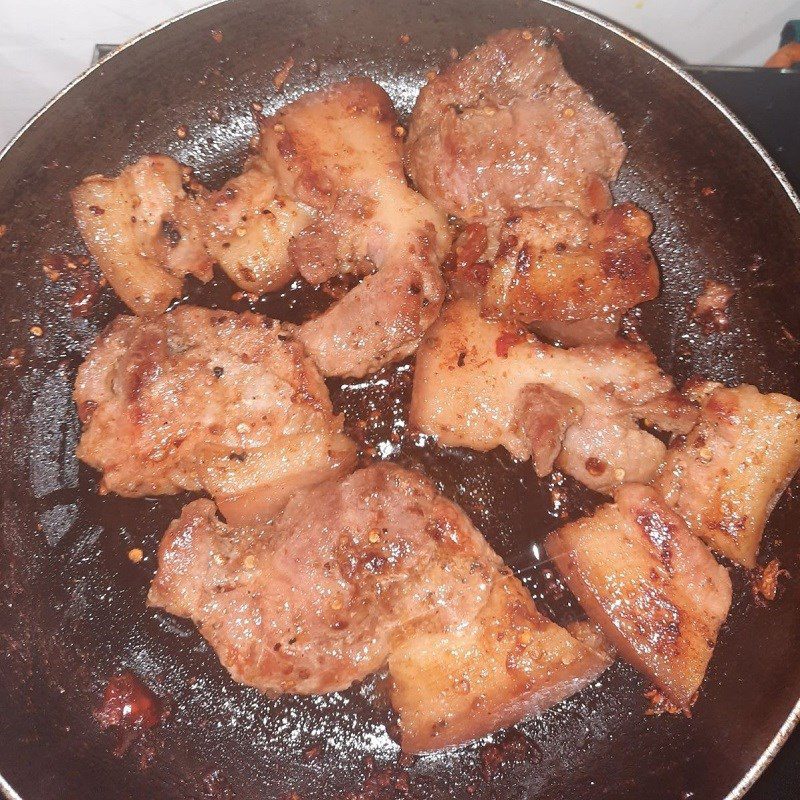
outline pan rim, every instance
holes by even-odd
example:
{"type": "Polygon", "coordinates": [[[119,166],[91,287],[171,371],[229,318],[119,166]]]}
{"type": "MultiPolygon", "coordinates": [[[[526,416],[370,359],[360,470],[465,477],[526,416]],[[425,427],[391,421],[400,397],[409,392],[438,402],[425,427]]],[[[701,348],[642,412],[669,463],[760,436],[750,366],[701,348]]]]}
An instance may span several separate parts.
{"type": "MultiPolygon", "coordinates": [[[[686,70],[678,61],[655,45],[626,27],[594,12],[562,0],[536,0],[541,3],[557,8],[584,19],[622,38],[632,45],[658,61],[692,88],[719,111],[761,158],[800,214],[800,197],[781,168],[745,124],[712,92],[686,70]]],[[[114,57],[147,38],[186,18],[223,4],[233,5],[236,0],[210,0],[201,5],[173,16],[145,30],[117,46],[113,51],[80,73],[27,120],[0,151],[0,172],[4,160],[29,130],[64,97],[75,87],[96,71],[106,66],[114,57]]],[[[800,696],[791,711],[763,752],[726,796],[723,800],[741,800],[770,764],[800,721],[800,696]]],[[[11,800],[23,799],[0,773],[0,795],[11,800]]]]}

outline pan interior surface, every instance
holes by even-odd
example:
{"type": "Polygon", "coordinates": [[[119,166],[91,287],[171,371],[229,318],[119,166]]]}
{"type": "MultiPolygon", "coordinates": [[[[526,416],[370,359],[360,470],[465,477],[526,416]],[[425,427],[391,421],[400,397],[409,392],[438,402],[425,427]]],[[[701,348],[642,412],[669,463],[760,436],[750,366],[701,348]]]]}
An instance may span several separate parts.
{"type": "MultiPolygon", "coordinates": [[[[463,748],[409,759],[400,755],[383,679],[377,676],[345,692],[316,698],[268,697],[232,682],[193,625],[144,606],[159,538],[188,497],[129,500],[97,494],[97,476],[73,455],[80,429],[70,395],[76,370],[96,334],[124,308],[106,288],[86,313],[74,302],[91,270],[71,216],[68,192],[85,174],[115,172],[145,153],[164,152],[192,166],[201,180],[215,186],[240,169],[254,129],[251,102],[261,102],[266,113],[309,89],[355,74],[368,75],[386,88],[402,114],[408,114],[426,73],[500,28],[544,24],[560,29],[566,68],[620,123],[630,150],[614,195],[638,203],[655,218],[653,246],[663,274],[661,297],[641,310],[641,328],[664,368],[681,381],[693,375],[800,396],[797,340],[800,335],[800,218],[796,206],[766,162],[720,110],[674,71],[631,41],[567,9],[542,2],[479,0],[466,7],[455,0],[411,0],[405,2],[238,0],[210,6],[142,39],[95,69],[34,122],[0,162],[0,266],[3,282],[0,335],[2,527],[0,538],[0,771],[26,800],[75,797],[146,798],[426,797],[719,800],[729,795],[771,742],[800,698],[800,635],[796,483],[785,495],[770,520],[761,559],[777,558],[790,573],[774,603],[755,603],[746,573],[734,568],[734,603],[693,716],[648,716],[647,682],[619,662],[591,687],[535,720],[463,748]],[[162,702],[162,722],[129,742],[101,729],[93,716],[109,678],[126,670],[134,671],[162,702]],[[707,277],[734,285],[730,330],[707,334],[691,318],[691,305],[707,277]],[[272,80],[290,57],[294,63],[280,92],[272,80]],[[128,560],[131,548],[142,548],[142,562],[128,560]]],[[[467,511],[495,549],[522,576],[542,610],[564,623],[580,615],[577,606],[540,555],[545,534],[596,505],[598,498],[567,479],[555,504],[551,483],[502,454],[444,450],[408,432],[405,420],[413,372],[413,358],[364,381],[331,383],[332,394],[366,460],[383,457],[422,468],[467,511]]],[[[261,300],[234,299],[235,286],[220,278],[186,293],[193,302],[298,321],[330,299],[301,283],[261,300]]]]}

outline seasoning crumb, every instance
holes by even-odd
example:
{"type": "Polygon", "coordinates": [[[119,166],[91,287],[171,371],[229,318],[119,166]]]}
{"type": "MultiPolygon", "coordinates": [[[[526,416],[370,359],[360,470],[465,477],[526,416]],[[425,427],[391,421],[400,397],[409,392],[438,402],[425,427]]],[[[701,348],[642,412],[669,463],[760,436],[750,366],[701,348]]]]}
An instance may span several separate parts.
{"type": "Polygon", "coordinates": [[[411,37],[409,34],[405,33],[399,36],[399,42],[402,44],[407,44],[411,41],[411,37]]]}
{"type": "Polygon", "coordinates": [[[43,271],[46,276],[49,280],[53,282],[57,281],[60,277],[60,272],[52,267],[46,262],[43,266],[43,271]]]}
{"type": "Polygon", "coordinates": [[[244,568],[249,570],[254,568],[256,561],[254,555],[249,555],[244,558],[243,563],[244,568]]]}
{"type": "Polygon", "coordinates": [[[533,39],[533,35],[531,31],[527,30],[523,30],[521,35],[524,40],[526,41],[530,41],[533,39]]]}
{"type": "Polygon", "coordinates": [[[253,101],[251,104],[251,108],[254,112],[259,113],[263,112],[264,105],[259,101],[253,101]]]}
{"type": "Polygon", "coordinates": [[[188,134],[188,130],[187,126],[183,125],[179,125],[176,130],[176,134],[178,138],[182,140],[186,138],[188,134]]]}
{"type": "Polygon", "coordinates": [[[42,327],[38,325],[30,326],[29,332],[35,337],[40,337],[43,335],[43,331],[42,327]]]}
{"type": "Polygon", "coordinates": [[[368,538],[369,542],[374,544],[380,541],[380,533],[377,529],[373,529],[368,533],[368,538]]]}
{"type": "Polygon", "coordinates": [[[289,56],[276,74],[273,79],[273,83],[277,91],[281,91],[287,79],[290,72],[294,65],[294,60],[292,56],[289,56]]]}
{"type": "Polygon", "coordinates": [[[286,129],[284,125],[280,123],[276,123],[273,125],[273,129],[276,133],[280,134],[284,133],[286,129]]]}
{"type": "Polygon", "coordinates": [[[223,41],[224,35],[222,31],[218,29],[211,29],[210,33],[213,40],[218,44],[223,41]]]}
{"type": "Polygon", "coordinates": [[[451,47],[449,51],[449,57],[453,60],[457,60],[459,56],[459,52],[458,51],[455,47],[451,47]]]}
{"type": "Polygon", "coordinates": [[[144,556],[142,548],[133,548],[128,551],[127,556],[132,563],[137,564],[141,562],[144,556]]]}
{"type": "Polygon", "coordinates": [[[24,349],[20,347],[14,347],[5,358],[0,361],[0,366],[7,368],[16,368],[22,365],[24,354],[24,349]]]}
{"type": "Polygon", "coordinates": [[[393,132],[396,138],[400,139],[404,137],[406,131],[405,130],[404,126],[398,124],[394,127],[393,132]]]}
{"type": "Polygon", "coordinates": [[[208,112],[208,116],[211,121],[215,123],[218,123],[222,121],[222,113],[218,107],[212,107],[208,112]]]}
{"type": "Polygon", "coordinates": [[[707,197],[715,194],[717,190],[711,187],[703,187],[701,190],[701,194],[705,197],[707,197]]]}
{"type": "Polygon", "coordinates": [[[781,575],[788,575],[788,571],[781,569],[779,560],[774,558],[762,568],[758,568],[754,571],[751,584],[751,588],[753,595],[756,599],[761,598],[767,601],[773,601],[777,595],[778,581],[781,575]]]}

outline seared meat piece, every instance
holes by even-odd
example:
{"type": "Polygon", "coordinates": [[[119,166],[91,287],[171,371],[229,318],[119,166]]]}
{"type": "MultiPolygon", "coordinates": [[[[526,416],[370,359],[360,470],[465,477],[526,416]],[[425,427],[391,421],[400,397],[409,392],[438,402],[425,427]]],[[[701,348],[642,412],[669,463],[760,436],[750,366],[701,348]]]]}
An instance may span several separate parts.
{"type": "Polygon", "coordinates": [[[519,207],[570,206],[588,214],[612,204],[607,183],[615,179],[626,153],[619,129],[612,118],[594,105],[590,97],[568,76],[549,30],[503,30],[436,75],[421,89],[412,114],[406,151],[407,168],[417,188],[445,212],[470,220],[502,217],[519,207]]]}
{"type": "Polygon", "coordinates": [[[250,160],[242,174],[230,180],[218,191],[209,194],[204,203],[204,237],[208,252],[238,286],[249,292],[258,293],[278,290],[295,278],[298,272],[289,252],[292,239],[310,223],[310,215],[282,192],[275,176],[263,160],[256,158],[250,160]]]}
{"type": "Polygon", "coordinates": [[[602,629],[623,658],[649,677],[679,708],[690,708],[701,684],[721,626],[729,610],[732,593],[730,577],[701,542],[690,533],[683,521],[652,488],[630,483],[617,492],[614,503],[602,506],[591,516],[571,522],[548,536],[544,546],[587,613],[602,629]]]}
{"type": "Polygon", "coordinates": [[[397,118],[386,92],[369,80],[357,78],[310,93],[260,122],[261,153],[291,198],[314,212],[314,221],[295,237],[289,249],[296,266],[306,279],[317,284],[340,272],[370,275],[321,316],[302,325],[301,338],[325,375],[362,375],[413,352],[427,327],[435,320],[445,294],[439,267],[451,240],[445,216],[407,185],[402,166],[402,144],[396,133],[397,118]]]}
{"type": "Polygon", "coordinates": [[[205,282],[212,277],[212,264],[203,246],[196,201],[184,188],[184,171],[180,164],[166,156],[146,156],[124,170],[115,179],[93,174],[72,191],[73,209],[83,240],[110,284],[130,309],[140,316],[157,316],[181,293],[185,275],[192,274],[205,282]]]}
{"type": "Polygon", "coordinates": [[[492,318],[502,317],[523,325],[536,321],[573,321],[619,314],[642,302],[656,298],[659,288],[659,273],[647,240],[653,229],[649,215],[631,203],[626,203],[598,213],[589,218],[570,208],[560,207],[520,210],[502,222],[490,226],[489,237],[497,240],[498,245],[484,298],[483,311],[492,318]]]}
{"type": "Polygon", "coordinates": [[[754,386],[744,385],[731,389],[714,382],[698,381],[687,387],[687,394],[701,404],[700,421],[685,437],[678,437],[671,445],[656,485],[668,502],[685,520],[689,528],[718,552],[749,568],[756,567],[756,558],[766,522],[773,508],[800,466],[800,402],[781,394],[760,394],[754,386]]]}
{"type": "Polygon", "coordinates": [[[217,520],[210,501],[192,502],[169,528],[159,548],[159,566],[149,592],[149,603],[194,620],[234,678],[267,692],[320,693],[341,690],[388,664],[393,683],[392,701],[399,713],[403,748],[414,752],[457,744],[532,715],[583,687],[601,672],[610,660],[588,649],[538,613],[528,592],[509,572],[459,508],[441,496],[423,476],[383,463],[296,493],[271,525],[234,529],[217,520]]]}
{"type": "MultiPolygon", "coordinates": [[[[666,452],[663,443],[637,425],[637,420],[646,420],[664,430],[687,432],[696,418],[696,409],[677,394],[669,377],[660,371],[649,349],[620,340],[611,344],[560,349],[506,330],[497,323],[483,319],[472,301],[463,299],[450,304],[422,342],[418,352],[410,414],[411,425],[423,432],[435,435],[442,444],[485,451],[502,445],[516,458],[525,459],[545,445],[548,451],[563,437],[556,465],[594,490],[606,492],[625,482],[652,480],[666,452]],[[545,426],[526,423],[525,393],[532,386],[548,387],[573,402],[548,403],[545,426]]],[[[537,457],[536,467],[541,474],[547,461],[537,457]]]]}
{"type": "Polygon", "coordinates": [[[301,344],[292,339],[292,328],[251,313],[240,314],[183,306],[152,321],[126,316],[118,317],[97,340],[78,372],[74,395],[84,430],[76,452],[81,459],[102,472],[102,488],[129,497],[205,490],[211,493],[230,522],[270,517],[295,489],[349,470],[354,462],[354,444],[342,434],[342,419],[333,414],[326,386],[301,344]]]}
{"type": "Polygon", "coordinates": [[[475,617],[466,625],[451,625],[448,631],[429,630],[426,624],[419,625],[406,636],[400,638],[387,659],[393,683],[392,703],[399,715],[403,749],[412,752],[426,751],[457,745],[538,714],[579,691],[598,676],[614,659],[608,655],[582,643],[538,612],[528,590],[513,576],[501,572],[493,579],[486,601],[475,617]]]}

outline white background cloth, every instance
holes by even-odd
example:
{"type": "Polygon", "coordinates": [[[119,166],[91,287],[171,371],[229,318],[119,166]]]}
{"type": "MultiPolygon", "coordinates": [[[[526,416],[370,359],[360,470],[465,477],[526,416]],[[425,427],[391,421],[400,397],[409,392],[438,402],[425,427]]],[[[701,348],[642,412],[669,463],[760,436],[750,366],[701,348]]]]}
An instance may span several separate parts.
{"type": "MultiPolygon", "coordinates": [[[[201,4],[198,0],[0,0],[0,147],[49,99],[87,66],[95,43],[120,43],[164,20],[201,4]]],[[[629,26],[689,63],[753,65],[762,63],[776,47],[780,30],[787,19],[800,17],[800,0],[584,0],[579,4],[629,26]]]]}

